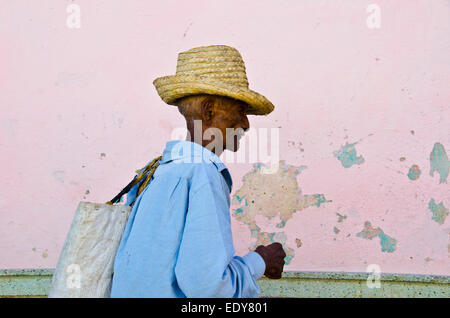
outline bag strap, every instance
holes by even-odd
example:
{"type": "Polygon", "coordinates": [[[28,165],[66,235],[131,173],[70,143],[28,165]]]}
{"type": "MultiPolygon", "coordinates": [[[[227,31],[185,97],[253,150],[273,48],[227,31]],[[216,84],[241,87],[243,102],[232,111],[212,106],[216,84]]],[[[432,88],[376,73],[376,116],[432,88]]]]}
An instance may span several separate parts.
{"type": "MultiPolygon", "coordinates": [[[[136,171],[137,174],[129,184],[124,188],[111,200],[106,202],[106,204],[112,205],[120,200],[124,194],[128,193],[133,187],[141,181],[144,180],[138,189],[136,199],[146,187],[148,184],[156,169],[159,165],[159,161],[163,158],[160,156],[151,161],[148,165],[141,169],[136,171]]],[[[133,206],[135,201],[130,205],[133,206]]]]}

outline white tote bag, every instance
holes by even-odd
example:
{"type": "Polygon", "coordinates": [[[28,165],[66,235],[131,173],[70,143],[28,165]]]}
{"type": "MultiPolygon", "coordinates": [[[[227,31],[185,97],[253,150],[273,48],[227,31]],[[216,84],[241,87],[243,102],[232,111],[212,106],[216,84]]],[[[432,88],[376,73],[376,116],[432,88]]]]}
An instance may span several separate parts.
{"type": "Polygon", "coordinates": [[[93,297],[101,298],[110,296],[114,260],[131,208],[130,206],[94,203],[81,201],[78,206],[68,234],[66,238],[53,276],[48,298],[80,297],[84,298],[93,297]]]}
{"type": "Polygon", "coordinates": [[[67,297],[86,298],[90,297],[101,298],[110,297],[114,260],[131,210],[135,200],[129,205],[112,205],[120,200],[122,196],[130,191],[135,185],[139,184],[136,197],[144,190],[159,164],[160,156],[136,172],[138,173],[130,183],[117,195],[110,201],[106,203],[94,203],[81,201],[78,206],[68,234],[65,241],[53,276],[48,298],[63,298],[67,297]]]}

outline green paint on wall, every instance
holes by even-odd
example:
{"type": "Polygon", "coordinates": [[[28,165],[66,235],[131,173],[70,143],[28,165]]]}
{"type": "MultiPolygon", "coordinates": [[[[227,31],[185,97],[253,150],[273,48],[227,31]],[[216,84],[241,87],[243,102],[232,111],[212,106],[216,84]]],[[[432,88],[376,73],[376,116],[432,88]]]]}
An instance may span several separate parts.
{"type": "Polygon", "coordinates": [[[446,183],[447,178],[449,174],[450,168],[450,162],[446,153],[444,146],[440,143],[436,142],[430,154],[430,163],[431,167],[430,171],[430,175],[434,177],[434,172],[436,171],[440,174],[440,179],[439,183],[446,183]]]}
{"type": "Polygon", "coordinates": [[[381,228],[374,228],[369,221],[366,221],[364,225],[364,229],[360,232],[356,234],[357,237],[361,237],[362,238],[371,240],[375,237],[378,237],[380,239],[381,251],[384,252],[391,253],[395,251],[396,250],[396,246],[397,240],[385,234],[381,228]]]}
{"type": "Polygon", "coordinates": [[[418,165],[413,165],[409,170],[408,177],[410,180],[414,180],[413,181],[418,179],[421,173],[421,171],[418,165]]]}
{"type": "Polygon", "coordinates": [[[320,207],[320,204],[323,203],[328,202],[332,202],[332,200],[326,200],[326,198],[325,198],[324,194],[315,194],[311,196],[313,197],[317,200],[316,204],[313,205],[315,205],[319,207],[320,207]]]}
{"type": "Polygon", "coordinates": [[[234,209],[233,215],[242,214],[243,213],[243,209],[241,208],[236,208],[238,209],[234,209]]]}
{"type": "Polygon", "coordinates": [[[429,210],[433,213],[432,219],[441,225],[444,223],[446,218],[449,214],[449,210],[444,206],[442,201],[439,205],[436,204],[434,199],[432,198],[431,198],[428,204],[428,206],[429,210]]]}
{"type": "Polygon", "coordinates": [[[342,146],[339,150],[333,152],[334,156],[338,158],[338,159],[345,168],[348,168],[356,164],[361,164],[365,161],[363,157],[361,156],[357,156],[356,151],[354,145],[355,147],[356,142],[354,143],[348,144],[346,141],[346,144],[342,146]]]}
{"type": "Polygon", "coordinates": [[[339,223],[343,222],[343,219],[344,221],[347,217],[346,215],[342,215],[338,213],[335,214],[339,217],[338,218],[337,222],[339,223]]]}
{"type": "Polygon", "coordinates": [[[378,234],[378,236],[380,239],[380,243],[382,248],[382,252],[386,252],[391,253],[395,251],[396,245],[396,240],[393,238],[383,233],[378,234]]]}

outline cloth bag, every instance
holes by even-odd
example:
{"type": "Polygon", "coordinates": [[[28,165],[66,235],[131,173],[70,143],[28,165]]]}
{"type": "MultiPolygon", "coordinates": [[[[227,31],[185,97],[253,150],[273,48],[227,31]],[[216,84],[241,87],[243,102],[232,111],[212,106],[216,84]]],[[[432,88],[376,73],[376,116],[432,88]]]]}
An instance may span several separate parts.
{"type": "Polygon", "coordinates": [[[81,201],[78,205],[70,228],[63,245],[53,277],[48,297],[53,298],[104,298],[110,296],[114,262],[115,256],[134,201],[129,206],[123,205],[114,205],[126,193],[138,183],[137,197],[146,188],[162,157],[158,157],[136,173],[138,173],[134,178],[116,197],[104,204],[81,201]]]}

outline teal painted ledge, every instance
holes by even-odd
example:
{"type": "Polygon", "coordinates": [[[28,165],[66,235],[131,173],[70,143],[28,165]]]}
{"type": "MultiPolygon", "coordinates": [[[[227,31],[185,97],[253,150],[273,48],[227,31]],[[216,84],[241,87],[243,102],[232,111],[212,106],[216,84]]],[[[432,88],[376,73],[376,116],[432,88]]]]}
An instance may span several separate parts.
{"type": "MultiPolygon", "coordinates": [[[[264,277],[258,281],[261,291],[261,297],[320,297],[324,298],[335,297],[343,298],[350,297],[395,297],[410,298],[437,297],[450,298],[450,276],[424,275],[400,274],[381,274],[379,288],[368,283],[368,273],[328,272],[285,272],[280,280],[271,280],[264,277]]],[[[6,269],[0,271],[0,297],[47,297],[54,269],[6,269]]]]}
{"type": "Polygon", "coordinates": [[[450,276],[424,275],[402,274],[380,274],[379,289],[374,284],[368,273],[330,272],[284,272],[281,280],[271,280],[264,277],[258,281],[261,291],[261,297],[294,297],[317,298],[369,298],[373,297],[382,298],[429,298],[434,297],[450,298],[450,276]]]}
{"type": "Polygon", "coordinates": [[[48,293],[54,270],[52,269],[7,269],[5,270],[0,270],[0,297],[46,297],[48,293]]]}

